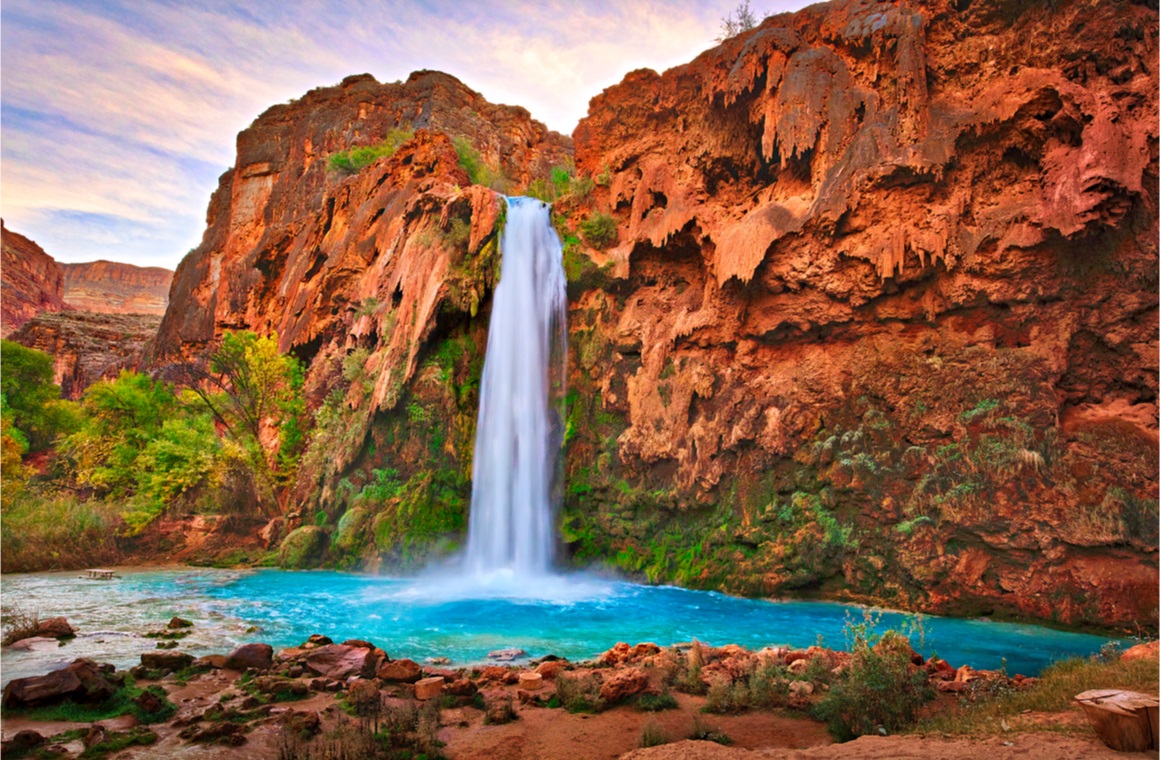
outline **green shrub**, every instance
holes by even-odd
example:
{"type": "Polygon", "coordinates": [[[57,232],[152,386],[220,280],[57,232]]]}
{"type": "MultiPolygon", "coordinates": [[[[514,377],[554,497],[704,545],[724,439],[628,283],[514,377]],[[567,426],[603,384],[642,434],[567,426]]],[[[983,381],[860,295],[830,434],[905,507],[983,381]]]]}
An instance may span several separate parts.
{"type": "Polygon", "coordinates": [[[659,712],[678,708],[679,704],[676,699],[671,693],[666,685],[659,694],[652,694],[646,693],[637,697],[634,703],[634,707],[639,711],[644,712],[659,712]]]}
{"type": "Polygon", "coordinates": [[[923,671],[911,671],[909,639],[893,631],[888,631],[879,638],[873,633],[873,620],[858,624],[847,624],[853,640],[850,663],[814,708],[815,715],[826,723],[832,735],[839,741],[847,741],[862,735],[873,734],[883,730],[892,733],[905,729],[916,721],[919,708],[934,696],[923,671]]]}
{"type": "Polygon", "coordinates": [[[788,671],[783,667],[770,663],[765,663],[756,668],[750,675],[748,679],[748,685],[751,704],[755,707],[768,709],[788,706],[790,700],[790,696],[788,671]]]}
{"type": "Polygon", "coordinates": [[[610,215],[597,212],[580,223],[580,230],[587,243],[594,248],[603,249],[609,246],[617,238],[617,229],[616,220],[610,215]]]}
{"type": "Polygon", "coordinates": [[[511,694],[507,694],[490,699],[485,698],[484,717],[484,725],[500,725],[512,722],[519,717],[514,708],[511,694]]]}
{"type": "Polygon", "coordinates": [[[412,130],[396,128],[390,130],[385,138],[380,142],[370,146],[358,147],[332,154],[329,158],[328,165],[331,170],[347,174],[354,174],[380,158],[388,157],[394,154],[400,146],[409,140],[414,134],[412,130]]]}
{"type": "Polygon", "coordinates": [[[703,711],[718,714],[734,714],[746,711],[751,706],[751,694],[747,683],[743,681],[731,682],[725,679],[717,679],[709,686],[703,711]]]}
{"type": "Polygon", "coordinates": [[[572,713],[599,713],[605,708],[605,702],[600,695],[600,684],[592,674],[581,676],[572,676],[561,674],[556,678],[556,691],[555,698],[563,708],[572,713]]]}
{"type": "Polygon", "coordinates": [[[3,503],[3,518],[0,522],[0,561],[3,572],[21,572],[98,566],[117,563],[122,556],[117,539],[123,525],[120,504],[96,499],[84,500],[72,494],[46,495],[27,492],[3,503]]]}
{"type": "Polygon", "coordinates": [[[451,139],[457,153],[459,166],[466,172],[471,183],[485,186],[498,192],[506,192],[510,183],[501,170],[491,167],[485,162],[468,137],[461,135],[451,139]]]}
{"type": "Polygon", "coordinates": [[[0,340],[0,408],[10,427],[18,431],[26,449],[35,452],[46,450],[58,435],[70,432],[77,423],[73,403],[60,400],[60,388],[53,383],[53,358],[46,353],[6,340],[0,340]]]}
{"type": "Polygon", "coordinates": [[[658,746],[669,743],[671,739],[663,728],[658,725],[655,721],[649,720],[643,726],[638,743],[638,747],[643,748],[658,746]]]}

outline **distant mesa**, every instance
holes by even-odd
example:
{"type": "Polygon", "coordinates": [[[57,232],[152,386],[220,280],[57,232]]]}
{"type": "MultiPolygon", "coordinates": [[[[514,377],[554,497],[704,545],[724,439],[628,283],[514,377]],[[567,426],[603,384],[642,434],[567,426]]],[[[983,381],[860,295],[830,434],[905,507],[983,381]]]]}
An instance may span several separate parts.
{"type": "Polygon", "coordinates": [[[139,267],[128,264],[100,260],[96,262],[60,265],[64,276],[64,302],[69,308],[100,313],[163,315],[167,306],[169,289],[173,276],[173,271],[158,267],[139,267]]]}
{"type": "Polygon", "coordinates": [[[174,272],[160,267],[139,267],[129,264],[101,260],[89,263],[59,264],[35,242],[0,223],[2,230],[2,269],[0,273],[2,309],[0,313],[0,335],[6,337],[40,313],[73,310],[111,314],[132,314],[163,315],[168,303],[168,293],[174,272]]]}

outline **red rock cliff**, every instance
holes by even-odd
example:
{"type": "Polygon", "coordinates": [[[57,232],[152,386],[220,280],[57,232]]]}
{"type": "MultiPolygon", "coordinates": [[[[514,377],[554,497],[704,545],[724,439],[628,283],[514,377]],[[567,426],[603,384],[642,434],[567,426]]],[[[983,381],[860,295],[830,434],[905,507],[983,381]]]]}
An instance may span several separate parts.
{"type": "Polygon", "coordinates": [[[58,264],[38,245],[22,235],[11,231],[0,223],[0,238],[2,242],[2,266],[0,270],[0,305],[0,335],[6,336],[36,315],[45,311],[59,311],[64,308],[62,296],[63,286],[63,274],[58,264]]]}
{"type": "Polygon", "coordinates": [[[201,245],[184,259],[176,272],[167,310],[148,360],[155,364],[200,356],[223,331],[243,329],[278,334],[282,350],[294,352],[308,367],[306,391],[313,407],[332,392],[346,356],[361,349],[355,374],[374,378],[356,388],[344,387],[347,409],[356,419],[342,425],[345,444],[331,447],[316,467],[304,467],[303,499],[317,497],[313,480],[319,468],[340,473],[359,452],[372,413],[395,406],[438,319],[475,314],[494,281],[491,264],[493,229],[499,210],[498,195],[472,183],[462,168],[452,138],[466,137],[483,160],[499,170],[513,187],[546,176],[551,167],[570,158],[571,140],[546,129],[522,108],[492,105],[451,76],[435,72],[417,72],[402,84],[380,84],[368,75],[349,77],[338,86],[314,90],[295,102],[270,108],[239,136],[237,165],[224,175],[207,211],[208,228],[201,245]],[[416,131],[390,158],[382,158],[352,176],[329,169],[328,157],[337,152],[377,143],[396,128],[416,131]]]}
{"type": "MultiPolygon", "coordinates": [[[[1157,12],[1131,3],[932,2],[836,2],[777,17],[663,75],[641,70],[596,98],[574,134],[577,164],[598,186],[558,203],[567,235],[573,373],[566,426],[567,490],[561,519],[566,553],[576,563],[603,561],[648,579],[763,594],[804,593],[960,614],[1020,615],[1073,623],[1155,626],[1157,589],[1157,12]],[[614,215],[618,238],[606,252],[584,247],[582,222],[599,211],[614,215]]],[[[568,144],[517,109],[491,106],[448,76],[424,72],[397,86],[358,76],[268,111],[238,138],[238,159],[211,200],[204,243],[179,266],[152,361],[199,355],[226,328],[272,332],[310,366],[306,394],[319,412],[284,527],[310,523],[308,562],[369,565],[415,562],[415,546],[463,530],[488,294],[494,282],[495,196],[468,183],[446,134],[463,134],[518,183],[540,176],[567,155],[568,144]],[[398,125],[421,128],[397,153],[350,177],[326,171],[328,154],[377,141],[398,125]]]]}
{"type": "Polygon", "coordinates": [[[163,315],[168,301],[168,293],[173,276],[173,271],[158,267],[140,267],[123,263],[100,260],[95,262],[60,265],[64,275],[63,301],[70,307],[78,310],[98,313],[163,315]]]}
{"type": "Polygon", "coordinates": [[[579,340],[576,385],[624,421],[611,448],[597,435],[571,443],[569,472],[584,496],[569,501],[566,531],[578,552],[627,557],[623,566],[689,582],[736,584],[764,594],[803,588],[938,610],[1028,614],[1056,620],[1155,624],[1157,587],[1157,11],[1131,3],[881,2],[838,1],[775,17],[664,75],[639,70],[597,97],[574,134],[577,166],[600,180],[594,207],[614,214],[620,236],[609,252],[590,254],[610,281],[575,293],[571,330],[579,340]],[[624,472],[658,516],[641,529],[622,520],[624,472]],[[686,559],[651,561],[656,546],[671,555],[696,548],[686,559]],[[666,542],[665,530],[695,532],[693,542],[666,542]]]}

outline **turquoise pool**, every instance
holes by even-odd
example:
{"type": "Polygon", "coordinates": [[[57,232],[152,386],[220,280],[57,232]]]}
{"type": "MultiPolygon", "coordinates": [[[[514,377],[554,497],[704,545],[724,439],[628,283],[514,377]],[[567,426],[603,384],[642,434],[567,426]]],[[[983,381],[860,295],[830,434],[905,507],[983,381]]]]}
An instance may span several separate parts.
{"type": "MultiPolygon", "coordinates": [[[[404,579],[324,571],[169,569],[152,571],[123,571],[115,581],[88,581],[69,573],[8,575],[3,578],[3,605],[38,612],[41,617],[65,615],[80,632],[73,642],[36,651],[3,650],[3,680],[44,672],[81,655],[127,667],[156,644],[140,634],[161,627],[174,614],[194,621],[193,635],[182,641],[181,650],[196,654],[225,651],[245,641],[265,641],[278,648],[296,645],[315,632],[336,639],[367,638],[396,658],[448,657],[456,665],[483,661],[490,650],[517,646],[535,658],[551,653],[571,659],[589,658],[620,642],[652,641],[663,646],[695,639],[712,644],[736,643],[751,648],[782,644],[803,647],[822,641],[833,648],[846,648],[845,626],[848,620],[862,621],[863,608],[835,603],[756,600],[662,586],[646,586],[582,576],[549,576],[531,581],[496,576],[468,581],[447,575],[404,579]]],[[[1029,625],[927,616],[923,620],[924,638],[912,642],[926,656],[935,653],[952,663],[993,670],[1006,659],[1008,672],[1032,675],[1057,659],[1095,654],[1108,639],[1029,625]]],[[[881,611],[880,630],[906,624],[911,615],[881,611]]]]}

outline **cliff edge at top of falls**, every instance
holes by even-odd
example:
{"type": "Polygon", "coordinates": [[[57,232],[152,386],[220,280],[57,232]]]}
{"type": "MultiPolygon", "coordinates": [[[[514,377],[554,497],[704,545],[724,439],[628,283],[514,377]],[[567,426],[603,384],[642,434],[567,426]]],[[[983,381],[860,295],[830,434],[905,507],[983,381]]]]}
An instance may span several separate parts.
{"type": "MultiPolygon", "coordinates": [[[[821,595],[952,614],[1011,615],[1075,624],[1157,626],[1157,301],[1157,11],[1132,2],[840,2],[775,17],[664,74],[638,70],[594,99],[574,135],[577,170],[591,180],[555,203],[569,281],[569,379],[560,562],[606,564],[635,578],[766,595],[821,595]]],[[[572,145],[518,109],[491,105],[447,75],[422,72],[395,86],[358,76],[269,110],[239,137],[238,159],[211,200],[205,239],[179,268],[151,361],[160,364],[200,356],[227,328],[271,332],[308,366],[305,391],[317,425],[278,519],[261,536],[291,566],[412,566],[458,545],[466,522],[478,388],[495,267],[496,194],[470,181],[451,138],[461,136],[517,191],[569,157],[572,145]],[[396,152],[351,176],[327,170],[334,152],[377,143],[399,126],[415,130],[396,152]]]]}

